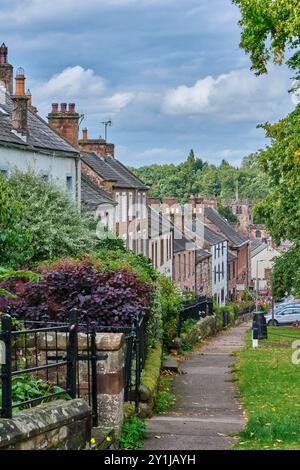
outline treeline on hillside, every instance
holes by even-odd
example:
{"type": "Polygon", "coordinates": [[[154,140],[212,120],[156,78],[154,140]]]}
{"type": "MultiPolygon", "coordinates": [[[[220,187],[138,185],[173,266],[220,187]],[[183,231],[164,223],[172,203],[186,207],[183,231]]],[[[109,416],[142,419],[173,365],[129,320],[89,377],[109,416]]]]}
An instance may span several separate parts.
{"type": "Polygon", "coordinates": [[[162,198],[168,196],[176,197],[182,202],[186,202],[188,198],[191,194],[199,194],[205,197],[214,197],[222,199],[228,199],[235,198],[238,187],[239,198],[244,199],[251,199],[255,201],[260,201],[268,194],[268,181],[267,176],[263,172],[256,155],[251,155],[245,158],[239,168],[233,166],[224,159],[219,166],[208,163],[195,155],[192,149],[186,161],[177,165],[173,164],[154,165],[144,166],[133,170],[135,174],[151,187],[149,195],[153,197],[158,197],[162,198]]]}

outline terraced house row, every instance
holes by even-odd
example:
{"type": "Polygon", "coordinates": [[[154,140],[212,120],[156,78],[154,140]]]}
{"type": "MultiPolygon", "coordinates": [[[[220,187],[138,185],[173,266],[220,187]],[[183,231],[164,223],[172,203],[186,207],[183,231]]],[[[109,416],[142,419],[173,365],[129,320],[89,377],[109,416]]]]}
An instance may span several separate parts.
{"type": "Polygon", "coordinates": [[[240,298],[248,286],[250,276],[249,241],[244,235],[240,235],[227,221],[220,216],[213,202],[193,195],[185,206],[172,197],[162,201],[148,197],[149,187],[133,174],[115,155],[115,146],[103,139],[90,138],[87,128],[80,130],[80,116],[74,103],[53,103],[48,115],[48,122],[41,118],[33,105],[30,91],[26,90],[24,69],[18,69],[14,80],[13,66],[8,63],[8,49],[3,43],[0,50],[0,172],[8,173],[16,168],[22,171],[35,170],[44,180],[53,180],[68,192],[81,209],[90,213],[99,221],[99,236],[115,233],[128,249],[150,258],[154,267],[159,271],[176,282],[180,289],[214,297],[218,304],[224,305],[228,299],[240,298]]]}

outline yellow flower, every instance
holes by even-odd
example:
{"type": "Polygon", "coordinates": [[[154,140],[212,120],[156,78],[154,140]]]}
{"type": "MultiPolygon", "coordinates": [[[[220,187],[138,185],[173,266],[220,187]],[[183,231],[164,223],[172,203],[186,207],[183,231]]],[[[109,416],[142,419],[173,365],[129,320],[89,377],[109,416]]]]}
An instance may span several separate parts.
{"type": "Polygon", "coordinates": [[[91,444],[95,444],[96,440],[95,442],[95,438],[91,438],[90,442],[91,444]]]}
{"type": "Polygon", "coordinates": [[[110,442],[111,441],[111,437],[107,436],[106,439],[107,442],[110,442]]]}

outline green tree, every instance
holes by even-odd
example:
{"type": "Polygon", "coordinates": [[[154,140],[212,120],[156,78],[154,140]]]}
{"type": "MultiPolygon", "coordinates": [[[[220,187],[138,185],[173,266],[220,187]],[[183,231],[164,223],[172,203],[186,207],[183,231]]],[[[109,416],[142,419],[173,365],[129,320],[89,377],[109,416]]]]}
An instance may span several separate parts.
{"type": "Polygon", "coordinates": [[[295,247],[276,260],[273,276],[273,289],[275,296],[280,297],[286,292],[290,292],[294,288],[300,293],[300,218],[300,104],[294,111],[276,124],[266,124],[262,126],[266,132],[266,136],[271,139],[271,145],[260,153],[260,160],[269,178],[269,192],[266,198],[257,205],[258,214],[265,220],[274,240],[278,243],[283,239],[291,240],[295,247]]]}
{"type": "Polygon", "coordinates": [[[241,41],[241,46],[250,56],[252,64],[252,69],[259,75],[267,72],[268,64],[272,59],[275,64],[282,64],[288,56],[287,65],[296,72],[296,78],[300,79],[300,4],[299,0],[232,0],[233,3],[239,6],[242,17],[240,24],[242,28],[241,41]]]}

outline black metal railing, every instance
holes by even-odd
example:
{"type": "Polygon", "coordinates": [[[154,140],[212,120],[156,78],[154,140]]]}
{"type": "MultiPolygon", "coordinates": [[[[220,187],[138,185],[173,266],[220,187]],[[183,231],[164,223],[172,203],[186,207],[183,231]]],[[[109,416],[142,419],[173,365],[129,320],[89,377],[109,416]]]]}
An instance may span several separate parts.
{"type": "Polygon", "coordinates": [[[125,337],[124,394],[125,401],[134,403],[136,411],[139,410],[141,377],[146,358],[146,320],[143,314],[138,315],[134,320],[133,325],[125,327],[109,326],[96,326],[89,323],[77,323],[78,313],[75,308],[71,313],[69,323],[26,321],[19,321],[18,329],[14,328],[14,318],[8,315],[4,315],[1,320],[0,339],[5,356],[1,368],[0,378],[1,404],[1,418],[10,418],[14,408],[27,407],[68,394],[71,398],[82,397],[88,401],[93,413],[93,425],[97,426],[98,421],[97,384],[97,361],[107,359],[107,354],[99,353],[96,347],[96,333],[103,332],[123,333],[125,337]],[[12,394],[12,382],[14,377],[21,376],[32,374],[37,377],[52,385],[53,389],[60,387],[59,391],[22,401],[14,402],[12,394]],[[80,347],[78,343],[78,333],[84,333],[80,337],[80,347]],[[84,387],[81,379],[84,374],[84,387]],[[42,342],[42,354],[39,346],[42,342]]]}
{"type": "Polygon", "coordinates": [[[213,301],[205,296],[200,296],[195,300],[187,301],[182,303],[179,310],[177,329],[178,336],[180,335],[182,328],[183,323],[188,320],[191,319],[198,321],[202,318],[204,318],[209,315],[213,315],[213,301]]]}
{"type": "Polygon", "coordinates": [[[1,319],[1,326],[0,335],[2,354],[0,379],[1,383],[1,418],[12,418],[13,408],[27,407],[68,394],[72,398],[76,398],[76,372],[77,350],[77,325],[76,318],[71,314],[69,324],[56,324],[46,327],[38,328],[35,322],[30,322],[32,328],[26,329],[24,321],[22,329],[15,329],[13,318],[8,315],[3,315],[1,319]],[[28,374],[43,380],[50,385],[52,390],[60,389],[55,391],[22,400],[14,401],[12,391],[13,382],[15,377],[23,377],[28,374]],[[58,334],[62,334],[65,339],[67,356],[61,359],[58,354],[58,334]],[[38,344],[41,340],[44,344],[44,351],[43,358],[38,348],[38,344]],[[61,369],[65,369],[67,373],[61,374],[61,369]],[[51,348],[49,346],[49,341],[53,342],[51,348]],[[61,380],[62,374],[67,380],[61,380]],[[50,350],[52,354],[49,356],[50,350]]]}
{"type": "Polygon", "coordinates": [[[140,389],[142,372],[144,367],[147,353],[146,342],[146,328],[147,322],[145,316],[140,312],[135,318],[132,326],[96,326],[96,332],[104,332],[123,333],[125,338],[125,349],[124,372],[124,401],[134,403],[136,412],[139,410],[140,396],[140,389]]]}
{"type": "Polygon", "coordinates": [[[93,425],[97,426],[98,422],[97,383],[97,361],[107,359],[107,354],[97,353],[96,344],[96,328],[87,323],[81,324],[77,323],[78,313],[75,309],[71,313],[68,323],[28,321],[18,321],[18,329],[14,328],[15,319],[7,315],[2,316],[1,323],[0,337],[3,354],[0,377],[1,405],[1,418],[8,418],[12,416],[13,409],[29,407],[39,403],[64,396],[72,398],[82,397],[87,400],[92,409],[93,425]],[[21,377],[27,375],[40,379],[49,384],[52,390],[60,390],[51,393],[41,394],[34,398],[15,401],[12,392],[14,377],[21,377]],[[80,341],[87,343],[79,345],[83,350],[78,350],[78,331],[84,333],[80,341]],[[84,376],[84,380],[80,379],[84,376]]]}

